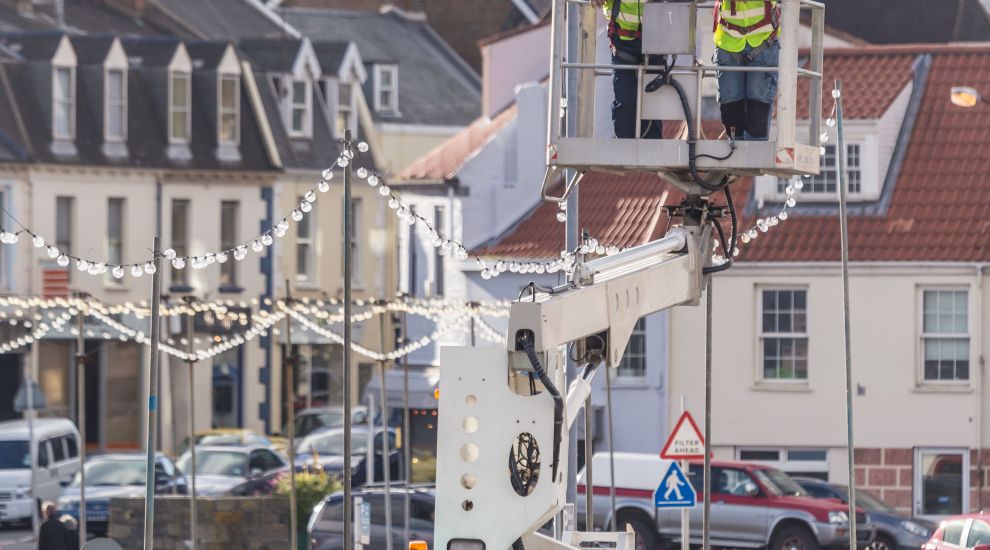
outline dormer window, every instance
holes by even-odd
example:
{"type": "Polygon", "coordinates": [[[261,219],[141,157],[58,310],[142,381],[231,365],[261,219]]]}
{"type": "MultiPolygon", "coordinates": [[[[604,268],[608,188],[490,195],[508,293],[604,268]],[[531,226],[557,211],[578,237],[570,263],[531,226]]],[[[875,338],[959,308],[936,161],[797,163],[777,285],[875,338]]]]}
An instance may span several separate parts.
{"type": "MultiPolygon", "coordinates": [[[[835,145],[830,144],[825,146],[825,154],[822,158],[820,174],[805,180],[804,185],[801,191],[802,196],[813,199],[817,196],[830,199],[836,198],[838,189],[838,167],[837,150],[835,145]]],[[[846,162],[846,172],[847,192],[851,195],[859,195],[863,193],[861,165],[862,167],[861,146],[857,143],[846,144],[847,153],[846,162]]],[[[789,182],[788,179],[778,179],[777,193],[783,195],[789,182]]]]}
{"type": "Polygon", "coordinates": [[[374,94],[374,106],[376,111],[393,113],[398,111],[398,65],[375,65],[374,94]]]}
{"type": "Polygon", "coordinates": [[[105,96],[106,100],[105,115],[105,140],[110,141],[124,141],[126,137],[127,113],[126,73],[120,69],[109,69],[106,73],[106,85],[105,96]]]}
{"type": "Polygon", "coordinates": [[[289,112],[290,136],[295,137],[309,137],[311,134],[311,128],[312,90],[308,79],[296,79],[290,81],[291,85],[289,92],[289,101],[288,108],[289,112]]]}
{"type": "Polygon", "coordinates": [[[351,82],[343,82],[338,85],[338,97],[335,128],[337,137],[343,137],[345,130],[350,129],[353,134],[356,130],[355,118],[356,110],[354,103],[355,99],[354,86],[351,82]]]}
{"type": "Polygon", "coordinates": [[[222,74],[220,78],[218,112],[219,121],[218,128],[218,142],[223,145],[236,145],[239,140],[239,77],[235,75],[222,74]]]}
{"type": "Polygon", "coordinates": [[[190,76],[188,72],[180,71],[174,71],[170,73],[169,94],[169,138],[171,142],[188,142],[189,138],[191,122],[191,113],[190,102],[191,98],[190,87],[190,76]]]}
{"type": "Polygon", "coordinates": [[[75,76],[74,69],[69,67],[55,67],[53,78],[53,135],[55,139],[68,140],[73,140],[75,136],[75,76]]]}

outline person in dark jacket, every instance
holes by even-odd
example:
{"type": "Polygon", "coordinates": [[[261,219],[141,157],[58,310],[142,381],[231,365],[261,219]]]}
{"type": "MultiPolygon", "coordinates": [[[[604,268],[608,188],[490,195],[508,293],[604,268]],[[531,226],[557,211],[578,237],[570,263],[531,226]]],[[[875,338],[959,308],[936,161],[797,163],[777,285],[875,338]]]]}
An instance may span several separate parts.
{"type": "Polygon", "coordinates": [[[58,517],[56,504],[52,502],[47,502],[43,504],[42,510],[45,520],[40,529],[38,541],[38,550],[69,550],[69,546],[68,541],[71,533],[60,520],[58,517]]]}

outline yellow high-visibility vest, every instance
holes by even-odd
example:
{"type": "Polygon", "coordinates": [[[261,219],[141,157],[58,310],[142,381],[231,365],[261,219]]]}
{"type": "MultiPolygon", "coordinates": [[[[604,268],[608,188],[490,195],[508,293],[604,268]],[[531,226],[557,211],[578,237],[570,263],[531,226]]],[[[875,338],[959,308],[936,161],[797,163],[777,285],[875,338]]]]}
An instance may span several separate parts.
{"type": "Polygon", "coordinates": [[[774,23],[776,4],[776,0],[721,0],[720,5],[716,6],[718,11],[716,15],[715,44],[718,48],[730,52],[737,53],[743,51],[747,44],[751,47],[755,48],[774,36],[777,30],[774,23]]]}
{"type": "Polygon", "coordinates": [[[641,32],[643,9],[643,4],[648,0],[607,0],[604,5],[604,12],[606,17],[609,21],[609,36],[616,36],[623,41],[630,41],[640,38],[641,32]],[[612,15],[613,7],[615,1],[620,1],[618,12],[614,24],[611,19],[612,15]]]}

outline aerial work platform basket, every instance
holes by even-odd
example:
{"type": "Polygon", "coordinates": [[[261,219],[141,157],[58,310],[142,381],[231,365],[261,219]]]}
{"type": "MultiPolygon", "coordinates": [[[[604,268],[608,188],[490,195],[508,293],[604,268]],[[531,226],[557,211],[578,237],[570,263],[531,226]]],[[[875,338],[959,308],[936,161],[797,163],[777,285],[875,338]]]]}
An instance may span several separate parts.
{"type": "Polygon", "coordinates": [[[692,169],[710,178],[767,175],[782,177],[817,175],[820,169],[824,4],[811,0],[780,0],[779,63],[778,67],[719,67],[703,57],[704,40],[695,35],[700,10],[707,19],[715,2],[661,0],[645,3],[642,23],[643,49],[647,60],[658,55],[674,61],[668,71],[664,65],[595,63],[594,27],[588,28],[589,13],[582,14],[582,36],[593,45],[578,44],[577,62],[567,58],[568,17],[573,17],[578,10],[566,10],[570,3],[591,11],[588,0],[553,0],[552,37],[546,174],[542,191],[544,200],[562,202],[583,173],[591,170],[652,172],[662,175],[690,194],[708,194],[693,181],[692,169]],[[716,79],[718,71],[773,72],[778,74],[776,114],[768,141],[735,141],[702,136],[702,109],[706,79],[716,79]],[[626,139],[595,137],[591,121],[595,108],[609,108],[607,101],[595,101],[593,80],[620,70],[636,71],[639,77],[636,112],[638,136],[640,120],[684,121],[693,125],[696,133],[694,156],[688,139],[626,139]],[[798,131],[798,78],[809,79],[807,133],[798,131]],[[668,72],[687,94],[687,110],[674,88],[668,85],[652,93],[644,89],[659,72],[668,72]],[[800,52],[801,10],[810,12],[804,32],[810,31],[810,48],[800,52]],[[551,190],[567,168],[576,171],[560,195],[552,195],[551,190]],[[576,71],[578,83],[573,98],[568,98],[567,84],[572,71],[576,71]],[[567,108],[577,109],[575,117],[566,117],[567,108]],[[568,118],[575,122],[571,128],[566,122],[568,118]]]}

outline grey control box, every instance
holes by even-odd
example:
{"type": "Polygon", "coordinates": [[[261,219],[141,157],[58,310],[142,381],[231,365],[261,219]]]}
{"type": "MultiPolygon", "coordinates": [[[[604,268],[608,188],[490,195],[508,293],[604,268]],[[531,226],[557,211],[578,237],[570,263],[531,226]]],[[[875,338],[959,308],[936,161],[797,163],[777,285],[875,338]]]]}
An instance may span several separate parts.
{"type": "Polygon", "coordinates": [[[695,1],[671,1],[650,2],[643,4],[642,35],[642,49],[645,54],[687,55],[695,56],[696,51],[697,5],[695,1]]]}

